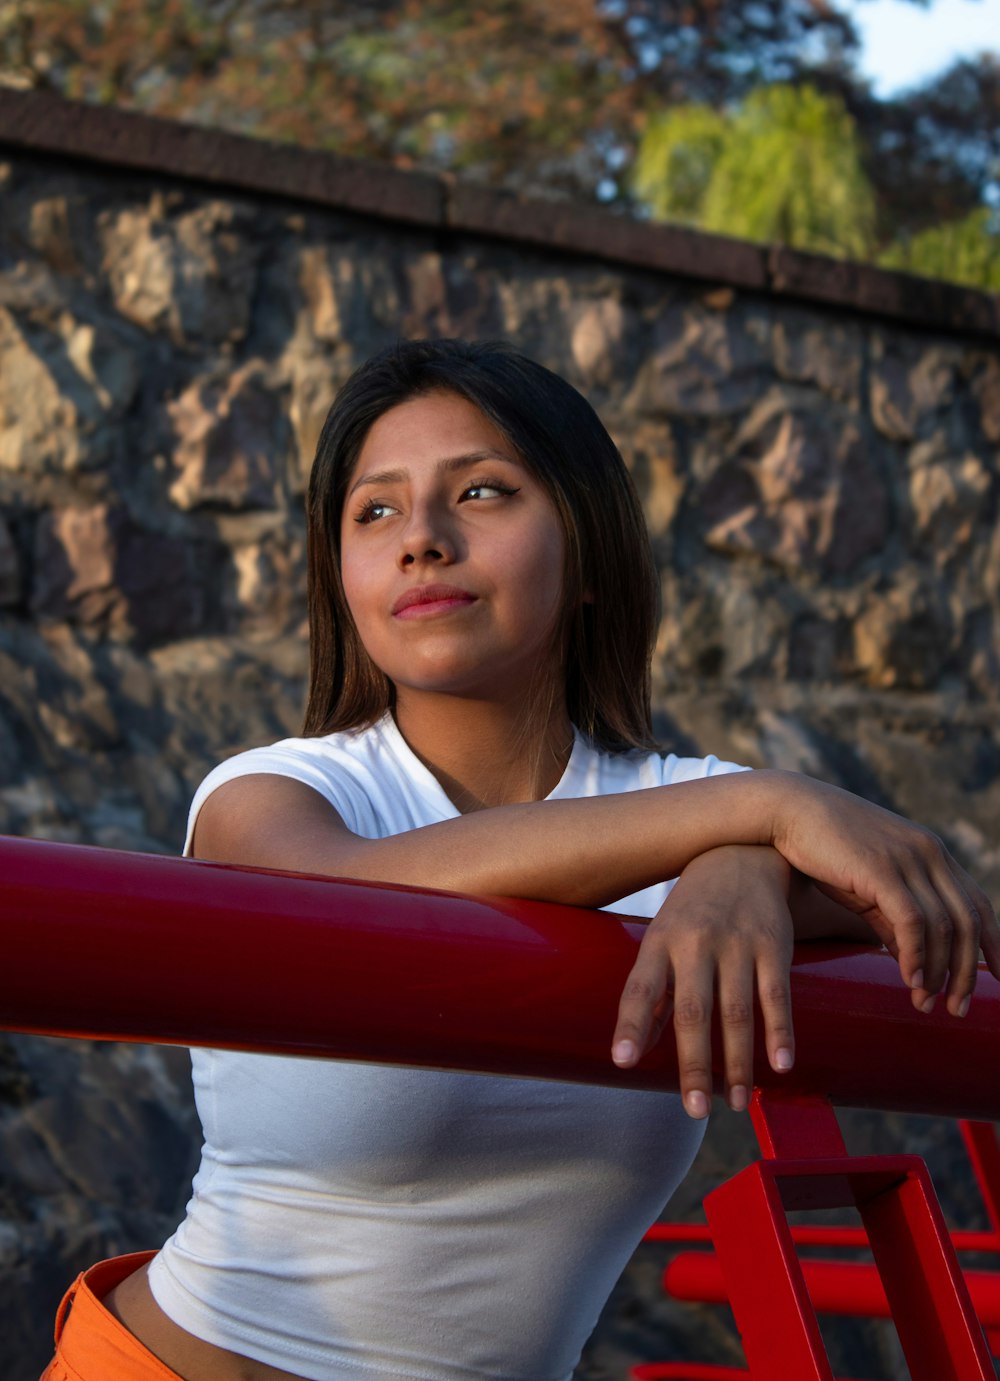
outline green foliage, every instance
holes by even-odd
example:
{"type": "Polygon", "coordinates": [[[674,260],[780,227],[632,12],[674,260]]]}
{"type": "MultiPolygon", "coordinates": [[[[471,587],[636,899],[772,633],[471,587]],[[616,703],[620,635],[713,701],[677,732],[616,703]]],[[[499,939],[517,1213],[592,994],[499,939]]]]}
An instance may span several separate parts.
{"type": "Polygon", "coordinates": [[[639,145],[633,170],[633,190],[657,219],[696,223],[702,220],[707,190],[729,135],[729,124],[724,116],[705,105],[684,105],[653,115],[647,123],[639,145]]]}
{"type": "Polygon", "coordinates": [[[641,140],[635,171],[634,190],[657,216],[686,220],[720,233],[767,242],[780,242],[821,253],[865,257],[872,252],[875,236],[875,200],[862,163],[862,152],[854,121],[841,102],[810,87],[779,84],[754,91],[732,115],[724,116],[704,106],[680,106],[650,120],[641,140]]]}
{"type": "Polygon", "coordinates": [[[838,98],[823,95],[813,88],[782,85],[760,89],[749,96],[733,120],[730,137],[718,161],[705,198],[704,221],[706,228],[757,240],[776,241],[827,254],[865,257],[873,248],[875,227],[874,195],[864,171],[855,123],[838,98]]]}
{"type": "Polygon", "coordinates": [[[1000,292],[1000,232],[994,228],[995,216],[988,208],[980,208],[960,220],[931,227],[911,237],[898,239],[880,255],[878,261],[881,266],[929,277],[960,283],[994,292],[1000,292]]]}

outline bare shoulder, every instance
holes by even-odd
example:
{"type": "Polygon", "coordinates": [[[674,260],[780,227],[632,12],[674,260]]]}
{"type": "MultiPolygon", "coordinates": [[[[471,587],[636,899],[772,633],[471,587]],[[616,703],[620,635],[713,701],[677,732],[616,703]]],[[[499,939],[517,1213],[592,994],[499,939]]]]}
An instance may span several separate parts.
{"type": "Polygon", "coordinates": [[[193,857],[214,861],[305,871],[316,871],[317,860],[342,843],[358,842],[335,809],[317,790],[299,780],[272,773],[251,773],[223,782],[207,797],[198,814],[191,850],[193,857]]]}

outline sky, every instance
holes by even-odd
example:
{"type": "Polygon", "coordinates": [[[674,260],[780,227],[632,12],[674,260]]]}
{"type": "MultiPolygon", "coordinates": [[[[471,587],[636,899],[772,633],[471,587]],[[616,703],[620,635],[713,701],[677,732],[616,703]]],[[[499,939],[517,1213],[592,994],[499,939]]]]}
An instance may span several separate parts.
{"type": "Polygon", "coordinates": [[[841,0],[840,8],[849,12],[856,23],[863,46],[860,68],[872,81],[875,95],[882,98],[932,77],[950,65],[956,58],[975,55],[984,50],[1000,54],[1000,0],[934,0],[926,10],[904,0],[841,0]]]}

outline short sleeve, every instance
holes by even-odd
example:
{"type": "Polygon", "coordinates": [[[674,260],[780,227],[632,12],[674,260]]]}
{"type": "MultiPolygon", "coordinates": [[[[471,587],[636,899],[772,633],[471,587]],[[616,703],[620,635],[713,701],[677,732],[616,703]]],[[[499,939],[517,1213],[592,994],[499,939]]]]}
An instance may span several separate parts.
{"type": "Polygon", "coordinates": [[[220,764],[208,774],[196,791],[190,808],[183,854],[189,856],[198,814],[208,797],[222,785],[239,777],[258,774],[283,776],[300,782],[316,791],[329,803],[352,832],[370,837],[375,831],[373,813],[363,793],[354,789],[348,763],[338,772],[328,760],[302,751],[293,740],[240,753],[220,764]]]}
{"type": "Polygon", "coordinates": [[[668,785],[692,781],[731,773],[753,770],[745,766],[724,760],[711,755],[701,758],[683,757],[670,754],[661,759],[662,767],[661,785],[668,785]]]}

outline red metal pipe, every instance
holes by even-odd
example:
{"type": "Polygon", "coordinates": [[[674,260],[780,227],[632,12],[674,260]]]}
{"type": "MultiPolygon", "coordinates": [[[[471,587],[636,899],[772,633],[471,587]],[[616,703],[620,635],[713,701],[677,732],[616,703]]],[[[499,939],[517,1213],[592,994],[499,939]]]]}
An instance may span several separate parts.
{"type": "MultiPolygon", "coordinates": [[[[889,1318],[890,1311],[884,1285],[875,1266],[869,1263],[843,1262],[803,1258],[801,1264],[810,1297],[816,1310],[844,1316],[889,1318]]],[[[665,1268],[663,1280],[665,1292],[674,1298],[690,1301],[724,1303],[729,1302],[729,1293],[720,1262],[713,1251],[679,1253],[665,1268]]],[[[983,1324],[994,1327],[1000,1324],[1000,1272],[965,1270],[964,1275],[976,1313],[983,1324]]]]}
{"type": "MultiPolygon", "coordinates": [[[[865,1228],[830,1225],[809,1226],[797,1224],[791,1227],[792,1238],[797,1246],[813,1246],[828,1249],[861,1249],[870,1246],[865,1228]]],[[[656,1242],[711,1245],[713,1240],[708,1224],[669,1223],[656,1223],[648,1229],[643,1240],[648,1243],[656,1242]]],[[[955,1251],[1000,1252],[1000,1234],[994,1231],[953,1230],[950,1235],[955,1251]]]]}
{"type": "MultiPolygon", "coordinates": [[[[608,1051],[620,991],[642,934],[642,924],[605,913],[532,902],[477,898],[10,838],[0,840],[0,924],[3,928],[4,981],[0,986],[0,1027],[41,1033],[267,1050],[648,1088],[677,1087],[676,1052],[668,1036],[629,1074],[613,1067],[608,1051]]],[[[795,1072],[777,1077],[759,1054],[754,1073],[762,1086],[827,1094],[835,1103],[996,1120],[1000,1109],[1000,984],[983,971],[967,1018],[916,1014],[891,958],[877,950],[810,944],[797,950],[792,976],[798,1050],[795,1072]]]]}

